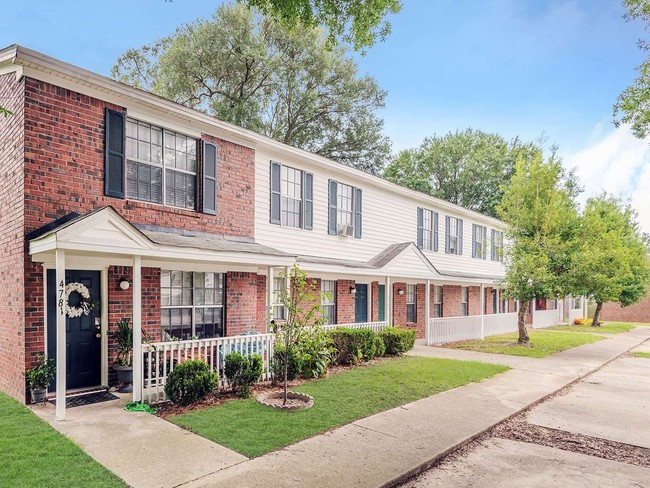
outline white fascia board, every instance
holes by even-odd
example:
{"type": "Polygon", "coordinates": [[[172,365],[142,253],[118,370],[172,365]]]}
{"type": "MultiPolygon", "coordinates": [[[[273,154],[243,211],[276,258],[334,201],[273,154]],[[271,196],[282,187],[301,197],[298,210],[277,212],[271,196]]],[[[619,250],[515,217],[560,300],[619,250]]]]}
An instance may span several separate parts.
{"type": "Polygon", "coordinates": [[[355,179],[361,180],[381,189],[417,200],[424,206],[428,205],[472,218],[492,225],[498,228],[505,228],[505,223],[499,220],[408,188],[396,184],[302,149],[293,147],[252,131],[217,119],[204,113],[184,106],[148,92],[130,86],[84,69],[20,46],[12,46],[0,54],[0,61],[4,58],[14,58],[14,62],[25,67],[25,75],[92,96],[93,92],[101,94],[100,98],[130,109],[135,105],[147,107],[185,120],[190,125],[184,130],[196,129],[251,148],[262,148],[283,154],[291,154],[296,157],[355,179]]]}

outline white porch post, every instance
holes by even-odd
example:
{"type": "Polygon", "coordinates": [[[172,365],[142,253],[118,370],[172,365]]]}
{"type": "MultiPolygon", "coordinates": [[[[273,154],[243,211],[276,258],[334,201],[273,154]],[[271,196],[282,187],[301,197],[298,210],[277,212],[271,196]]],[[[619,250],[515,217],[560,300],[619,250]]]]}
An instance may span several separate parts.
{"type": "Polygon", "coordinates": [[[273,268],[269,266],[267,273],[266,296],[266,315],[265,319],[266,323],[266,331],[269,332],[269,325],[271,313],[271,306],[273,299],[273,292],[274,272],[273,268]]]}
{"type": "Polygon", "coordinates": [[[390,277],[386,277],[385,282],[385,302],[384,306],[385,310],[385,318],[388,324],[388,325],[392,325],[393,320],[392,315],[392,289],[390,277]]]}
{"type": "Polygon", "coordinates": [[[431,280],[427,279],[426,281],[425,296],[425,314],[426,320],[425,325],[426,343],[428,347],[430,344],[430,337],[429,333],[430,321],[430,292],[431,280]]]}
{"type": "Polygon", "coordinates": [[[133,401],[142,401],[143,377],[142,337],[142,318],[141,307],[142,297],[141,274],[141,256],[134,256],[133,259],[133,355],[133,401]]]}
{"type": "Polygon", "coordinates": [[[485,325],[485,286],[482,282],[481,285],[481,339],[485,339],[485,335],[484,331],[485,325]]]}
{"type": "Polygon", "coordinates": [[[55,415],[57,420],[62,421],[66,419],[66,391],[67,387],[66,382],[66,367],[67,363],[66,352],[66,325],[65,302],[65,253],[63,249],[56,249],[55,253],[56,279],[56,306],[57,310],[56,321],[56,335],[57,339],[56,348],[56,408],[55,415]]]}

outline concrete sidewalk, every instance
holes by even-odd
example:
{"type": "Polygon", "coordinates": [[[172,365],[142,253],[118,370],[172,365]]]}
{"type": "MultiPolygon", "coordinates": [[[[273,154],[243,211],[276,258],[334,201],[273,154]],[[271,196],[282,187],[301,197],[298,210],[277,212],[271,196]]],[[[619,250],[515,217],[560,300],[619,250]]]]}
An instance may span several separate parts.
{"type": "Polygon", "coordinates": [[[390,486],[407,476],[429,467],[432,462],[495,425],[591,372],[650,338],[650,327],[639,327],[634,330],[542,359],[527,358],[417,346],[412,354],[504,364],[514,369],[490,379],[441,393],[352,423],[252,460],[149,414],[124,412],[119,401],[69,409],[66,422],[55,422],[53,406],[36,406],[34,411],[78,444],[95,459],[134,487],[293,487],[367,487],[390,486]]]}
{"type": "MultiPolygon", "coordinates": [[[[518,358],[470,352],[454,359],[487,360],[512,366],[513,370],[487,380],[444,392],[352,423],[255,459],[231,466],[182,486],[187,487],[266,487],[270,486],[305,487],[366,487],[391,486],[407,476],[418,472],[439,458],[500,422],[538,402],[650,338],[650,327],[639,327],[629,332],[612,336],[596,343],[583,346],[542,359],[518,358]]],[[[415,352],[427,356],[450,357],[447,349],[417,347],[415,352]]]]}

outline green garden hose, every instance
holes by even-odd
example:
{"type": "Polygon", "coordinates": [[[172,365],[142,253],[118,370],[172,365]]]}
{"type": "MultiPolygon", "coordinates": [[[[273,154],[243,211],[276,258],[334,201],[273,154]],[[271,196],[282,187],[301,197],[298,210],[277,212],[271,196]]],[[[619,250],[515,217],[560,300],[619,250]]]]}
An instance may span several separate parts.
{"type": "Polygon", "coordinates": [[[124,405],[124,410],[132,412],[146,412],[152,414],[156,414],[157,410],[144,403],[138,402],[131,402],[124,405]]]}

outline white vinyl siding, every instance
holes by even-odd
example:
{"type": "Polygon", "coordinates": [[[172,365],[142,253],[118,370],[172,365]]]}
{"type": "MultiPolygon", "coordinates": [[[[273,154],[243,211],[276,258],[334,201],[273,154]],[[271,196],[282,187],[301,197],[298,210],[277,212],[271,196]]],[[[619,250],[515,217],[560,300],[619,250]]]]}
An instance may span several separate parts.
{"type": "Polygon", "coordinates": [[[332,280],[321,280],[322,303],[323,315],[326,319],[326,325],[331,325],[336,323],[335,313],[336,305],[336,281],[332,280]]]}

